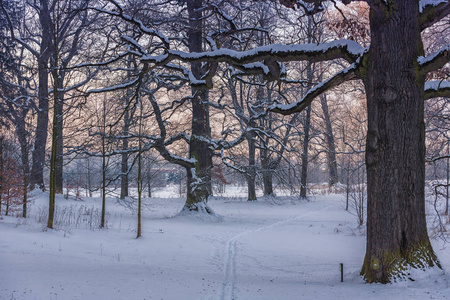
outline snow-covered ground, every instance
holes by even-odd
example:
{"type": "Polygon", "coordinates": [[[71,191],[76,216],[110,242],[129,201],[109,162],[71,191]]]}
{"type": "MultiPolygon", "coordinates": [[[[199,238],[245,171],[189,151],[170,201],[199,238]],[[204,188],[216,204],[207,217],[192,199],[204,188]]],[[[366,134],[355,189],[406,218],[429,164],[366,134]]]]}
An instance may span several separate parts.
{"type": "MultiPolygon", "coordinates": [[[[239,197],[211,198],[210,205],[218,215],[209,217],[175,216],[184,204],[181,198],[158,198],[146,199],[143,220],[143,238],[136,239],[136,216],[132,203],[107,199],[108,229],[97,229],[101,204],[99,198],[84,198],[80,200],[57,198],[58,229],[46,230],[44,222],[48,193],[34,194],[34,202],[30,207],[29,219],[6,217],[0,221],[0,299],[208,299],[433,299],[450,299],[449,274],[419,271],[416,282],[407,281],[385,285],[364,283],[359,274],[365,251],[365,238],[363,230],[358,228],[356,218],[344,210],[342,195],[317,195],[309,201],[301,201],[294,198],[266,199],[250,203],[239,197]],[[344,263],[344,282],[340,282],[339,263],[344,263]]],[[[450,246],[439,240],[433,240],[434,247],[444,267],[450,268],[450,246]]]]}

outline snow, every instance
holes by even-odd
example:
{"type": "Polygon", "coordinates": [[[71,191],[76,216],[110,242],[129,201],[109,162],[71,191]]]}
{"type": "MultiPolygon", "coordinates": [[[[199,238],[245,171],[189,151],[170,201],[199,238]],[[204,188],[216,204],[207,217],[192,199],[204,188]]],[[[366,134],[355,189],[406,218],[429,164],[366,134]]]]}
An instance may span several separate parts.
{"type": "Polygon", "coordinates": [[[337,49],[342,49],[351,55],[356,57],[362,55],[366,49],[352,40],[343,39],[321,44],[295,44],[289,45],[277,44],[273,44],[257,47],[253,49],[242,52],[224,48],[208,52],[191,52],[189,53],[177,50],[171,50],[167,53],[155,56],[149,55],[145,55],[141,57],[141,61],[150,61],[156,63],[161,63],[168,59],[170,54],[183,60],[208,59],[213,59],[217,58],[234,60],[234,62],[239,61],[243,61],[251,58],[256,60],[265,55],[277,55],[281,58],[290,54],[308,54],[325,53],[337,49]]]}
{"type": "Polygon", "coordinates": [[[429,5],[434,6],[436,6],[440,4],[441,3],[445,3],[449,1],[447,0],[420,0],[419,5],[419,9],[420,13],[422,13],[424,8],[429,5]]]}
{"type": "Polygon", "coordinates": [[[449,81],[445,81],[439,80],[441,81],[429,81],[425,82],[425,90],[437,90],[446,88],[450,88],[450,83],[449,81]]]}
{"type": "Polygon", "coordinates": [[[450,50],[450,44],[444,46],[434,53],[431,54],[426,57],[420,56],[419,56],[417,60],[421,66],[422,65],[423,65],[430,62],[436,58],[437,56],[441,55],[445,52],[449,52],[450,50]]]}
{"type": "MultiPolygon", "coordinates": [[[[120,202],[112,198],[107,198],[108,228],[102,230],[89,226],[90,215],[96,218],[101,206],[100,198],[85,198],[81,200],[57,198],[57,209],[72,208],[72,212],[61,218],[56,230],[45,230],[45,224],[36,221],[46,211],[48,193],[34,194],[34,203],[29,206],[30,219],[7,217],[0,221],[0,299],[356,299],[450,299],[449,275],[442,275],[441,271],[416,271],[418,280],[385,285],[364,283],[359,274],[365,251],[364,229],[357,226],[356,218],[344,210],[343,196],[337,195],[313,196],[308,202],[294,197],[264,198],[251,203],[242,198],[242,189],[230,189],[229,197],[214,197],[207,203],[221,218],[193,218],[186,214],[178,215],[184,204],[184,200],[176,197],[172,191],[161,191],[159,195],[171,197],[144,199],[143,237],[135,240],[137,219],[132,201],[120,202]],[[86,208],[83,214],[85,225],[75,225],[73,219],[82,205],[86,208]],[[344,282],[340,282],[339,263],[344,263],[344,282]]],[[[433,240],[434,247],[445,269],[450,265],[450,252],[441,241],[433,240]]]]}

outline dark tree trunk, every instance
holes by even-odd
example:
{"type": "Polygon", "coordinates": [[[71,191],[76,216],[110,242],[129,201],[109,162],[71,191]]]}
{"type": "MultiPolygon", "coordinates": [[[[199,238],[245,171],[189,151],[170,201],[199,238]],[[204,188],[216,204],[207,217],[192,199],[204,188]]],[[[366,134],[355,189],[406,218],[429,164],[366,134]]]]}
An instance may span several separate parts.
{"type": "Polygon", "coordinates": [[[257,200],[256,193],[256,186],[255,182],[256,176],[256,148],[254,138],[254,134],[249,134],[249,137],[247,138],[248,146],[248,163],[249,163],[248,167],[248,171],[246,175],[247,182],[248,188],[248,201],[253,201],[257,200]]]}
{"type": "MultiPolygon", "coordinates": [[[[58,55],[56,49],[54,49],[53,54],[53,69],[52,73],[53,79],[53,91],[54,89],[53,98],[53,114],[51,146],[50,171],[49,194],[49,210],[47,227],[52,229],[54,224],[56,189],[56,174],[57,152],[58,128],[58,118],[60,117],[58,111],[60,99],[58,99],[59,93],[57,92],[58,88],[58,71],[56,67],[58,64],[58,55]]],[[[55,46],[58,45],[58,41],[56,33],[54,34],[53,41],[55,46]]]]}
{"type": "Polygon", "coordinates": [[[338,182],[338,176],[336,156],[334,137],[332,127],[326,96],[326,93],[320,96],[321,105],[324,117],[326,134],[327,154],[327,160],[329,175],[329,187],[331,187],[338,182]]]}
{"type": "Polygon", "coordinates": [[[366,75],[364,82],[367,94],[368,118],[368,128],[366,156],[368,191],[367,232],[367,243],[366,254],[361,273],[368,282],[388,282],[395,278],[408,276],[408,267],[423,268],[440,265],[430,243],[426,227],[424,194],[425,174],[425,154],[424,99],[423,95],[425,75],[418,71],[417,57],[424,54],[420,33],[420,27],[418,22],[419,6],[406,0],[389,1],[389,11],[385,11],[378,7],[370,10],[371,38],[371,46],[367,58],[366,75]]]}
{"type": "MultiPolygon", "coordinates": [[[[300,197],[306,199],[307,193],[307,184],[308,166],[309,154],[308,156],[310,135],[311,119],[311,105],[306,110],[306,115],[303,126],[304,131],[304,135],[303,150],[301,158],[302,165],[301,166],[300,192],[300,197]]],[[[306,68],[306,74],[308,82],[312,87],[313,78],[314,74],[312,62],[308,62],[306,68]]],[[[308,34],[308,42],[311,43],[313,36],[313,17],[309,15],[308,20],[308,26],[307,30],[308,34]]]]}
{"type": "Polygon", "coordinates": [[[1,209],[3,190],[3,176],[4,169],[3,150],[3,143],[4,139],[3,136],[0,136],[0,217],[1,215],[1,209]]]}
{"type": "MultiPolygon", "coordinates": [[[[121,188],[120,199],[126,199],[124,198],[128,196],[129,187],[128,176],[128,154],[124,152],[121,156],[121,188]]],[[[129,126],[130,120],[128,111],[126,111],[124,116],[124,120],[123,133],[126,137],[129,133],[129,126]]],[[[124,137],[122,147],[123,151],[128,149],[128,139],[124,137]]]]}
{"type": "Polygon", "coordinates": [[[107,167],[106,152],[107,148],[106,147],[106,96],[104,96],[102,110],[103,108],[102,120],[103,130],[101,138],[102,156],[102,200],[101,221],[100,228],[104,228],[105,227],[106,219],[106,186],[107,188],[106,177],[107,167]]]}
{"type": "Polygon", "coordinates": [[[148,194],[148,198],[152,198],[152,192],[151,179],[149,175],[147,178],[147,180],[148,194]]]}
{"type": "Polygon", "coordinates": [[[311,106],[307,106],[309,107],[306,110],[306,117],[304,123],[304,135],[303,150],[301,158],[302,163],[301,170],[301,182],[300,197],[302,198],[306,198],[307,194],[307,183],[308,167],[308,163],[309,157],[308,153],[310,134],[310,128],[311,110],[311,106]]]}
{"type": "Polygon", "coordinates": [[[273,173],[271,169],[266,169],[268,170],[264,170],[262,174],[263,177],[264,193],[265,196],[272,196],[274,195],[273,188],[273,173]]]}
{"type": "Polygon", "coordinates": [[[268,150],[266,149],[268,142],[261,139],[261,140],[263,147],[261,147],[260,152],[261,170],[263,181],[263,192],[264,196],[273,196],[273,166],[271,166],[271,161],[268,152],[268,150]]]}
{"type": "MultiPolygon", "coordinates": [[[[192,130],[189,148],[189,157],[196,160],[195,169],[187,169],[187,200],[184,209],[191,211],[198,211],[200,207],[206,207],[207,200],[211,192],[210,190],[211,184],[212,152],[203,140],[208,139],[210,135],[209,120],[209,111],[206,102],[208,99],[208,90],[203,90],[199,91],[193,90],[192,109],[192,130]]],[[[189,17],[188,43],[190,52],[202,52],[202,39],[203,29],[201,8],[202,6],[202,0],[195,0],[191,1],[187,1],[187,5],[189,17]]],[[[201,76],[201,63],[192,63],[191,68],[192,73],[198,80],[201,76]]]]}
{"type": "Polygon", "coordinates": [[[23,176],[23,187],[22,191],[23,195],[23,206],[22,215],[25,219],[27,216],[28,188],[29,164],[29,149],[27,139],[27,135],[25,125],[25,121],[27,112],[22,110],[22,114],[21,118],[22,122],[18,122],[16,125],[16,131],[20,147],[23,176]]]}
{"type": "Polygon", "coordinates": [[[57,114],[57,123],[56,127],[57,131],[56,152],[56,164],[55,169],[56,175],[55,173],[56,179],[55,177],[56,191],[55,189],[56,194],[63,194],[63,113],[64,93],[60,91],[65,87],[63,86],[64,76],[63,71],[59,71],[57,82],[58,91],[53,91],[59,94],[57,97],[58,100],[56,104],[57,106],[56,110],[57,114]]]}
{"type": "Polygon", "coordinates": [[[38,58],[38,95],[39,103],[38,108],[35,141],[34,149],[32,155],[32,160],[33,162],[31,174],[31,182],[33,186],[38,185],[41,189],[45,190],[43,174],[45,159],[45,154],[47,137],[48,121],[49,100],[48,97],[48,64],[52,51],[52,24],[47,0],[40,0],[40,6],[41,10],[39,16],[40,21],[42,28],[42,38],[40,46],[40,54],[38,58]]]}

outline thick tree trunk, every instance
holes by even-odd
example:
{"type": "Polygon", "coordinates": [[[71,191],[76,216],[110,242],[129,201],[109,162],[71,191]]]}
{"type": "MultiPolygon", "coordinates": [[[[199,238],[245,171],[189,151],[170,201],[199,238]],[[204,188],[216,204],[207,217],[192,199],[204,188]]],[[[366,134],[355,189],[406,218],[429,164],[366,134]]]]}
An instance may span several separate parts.
{"type": "MultiPolygon", "coordinates": [[[[208,90],[199,91],[193,90],[192,92],[194,96],[192,100],[192,130],[189,148],[189,157],[196,160],[195,169],[187,169],[187,199],[183,210],[198,211],[203,207],[207,207],[206,204],[208,198],[211,193],[210,189],[211,185],[212,152],[209,148],[208,144],[202,140],[208,139],[210,135],[209,120],[209,111],[206,102],[208,99],[208,90]]],[[[202,0],[187,1],[187,6],[189,17],[189,23],[188,42],[190,52],[202,52],[202,39],[203,29],[201,8],[202,6],[202,0]]],[[[191,68],[192,74],[197,78],[201,78],[201,63],[192,63],[191,68]]],[[[208,207],[205,211],[210,212],[208,207]]]]}
{"type": "Polygon", "coordinates": [[[371,38],[371,47],[367,58],[366,73],[364,82],[367,94],[368,118],[368,130],[366,156],[368,190],[367,243],[366,254],[361,273],[368,282],[378,282],[385,283],[400,277],[408,277],[408,267],[421,268],[440,266],[429,240],[426,227],[424,194],[425,174],[425,152],[424,107],[423,93],[425,76],[418,71],[417,57],[424,54],[420,33],[418,5],[406,0],[398,0],[393,4],[389,4],[390,11],[385,11],[380,8],[370,10],[371,38]]]}
{"type": "Polygon", "coordinates": [[[329,175],[329,187],[331,187],[338,182],[338,176],[336,156],[334,137],[332,127],[326,96],[326,93],[320,96],[321,105],[324,117],[326,134],[327,154],[327,160],[329,175]]]}
{"type": "Polygon", "coordinates": [[[40,46],[40,54],[38,58],[38,89],[39,109],[37,115],[37,122],[34,149],[32,155],[32,160],[33,162],[31,174],[31,182],[33,186],[38,185],[41,189],[45,190],[43,174],[45,159],[45,154],[47,137],[48,121],[49,100],[48,97],[48,73],[49,71],[48,64],[52,51],[52,29],[51,18],[48,6],[48,0],[40,0],[40,6],[41,10],[39,16],[40,21],[42,28],[42,38],[40,46]]]}
{"type": "Polygon", "coordinates": [[[307,184],[308,166],[308,162],[309,158],[308,154],[310,134],[310,128],[311,110],[311,106],[309,106],[306,110],[306,118],[304,124],[304,135],[303,152],[301,158],[302,163],[301,170],[301,180],[300,197],[302,198],[306,198],[307,194],[307,184]]]}

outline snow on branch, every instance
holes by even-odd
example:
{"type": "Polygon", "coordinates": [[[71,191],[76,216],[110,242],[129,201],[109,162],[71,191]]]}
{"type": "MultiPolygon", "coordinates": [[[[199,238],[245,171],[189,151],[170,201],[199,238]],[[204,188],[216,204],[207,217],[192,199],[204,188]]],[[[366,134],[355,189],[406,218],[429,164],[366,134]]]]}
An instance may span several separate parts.
{"type": "Polygon", "coordinates": [[[284,45],[274,44],[258,47],[254,49],[241,52],[223,48],[215,51],[197,53],[197,52],[190,53],[174,50],[169,50],[165,53],[157,56],[147,55],[140,58],[142,62],[160,65],[165,65],[174,60],[178,60],[191,63],[196,62],[226,62],[243,71],[257,71],[270,77],[277,77],[282,73],[278,62],[295,61],[322,61],[342,58],[346,60],[350,63],[354,63],[364,52],[364,48],[354,41],[348,40],[339,40],[328,43],[318,44],[284,45]],[[262,64],[266,65],[263,68],[262,64]]]}
{"type": "Polygon", "coordinates": [[[359,79],[356,73],[358,66],[357,64],[352,64],[351,66],[340,71],[330,78],[318,84],[309,90],[304,97],[300,100],[291,104],[276,104],[268,109],[271,111],[285,115],[294,114],[292,113],[300,112],[310,105],[311,103],[316,97],[330,89],[344,82],[352,80],[359,79]]]}
{"type": "Polygon", "coordinates": [[[140,82],[141,78],[140,77],[136,77],[134,80],[120,84],[112,86],[110,86],[98,89],[92,89],[87,91],[86,94],[87,95],[99,93],[109,92],[113,91],[122,90],[132,87],[136,85],[140,82]]]}
{"type": "Polygon", "coordinates": [[[418,59],[419,65],[421,65],[423,69],[426,73],[437,70],[441,68],[446,64],[450,62],[450,44],[448,44],[440,49],[436,52],[426,57],[420,56],[418,59]]]}
{"type": "Polygon", "coordinates": [[[443,19],[446,16],[450,14],[450,2],[447,0],[422,0],[419,2],[420,20],[419,20],[421,27],[421,31],[429,27],[443,19]]]}
{"type": "Polygon", "coordinates": [[[450,99],[450,82],[448,81],[429,81],[425,83],[424,96],[425,100],[438,97],[449,97],[450,99]]]}

